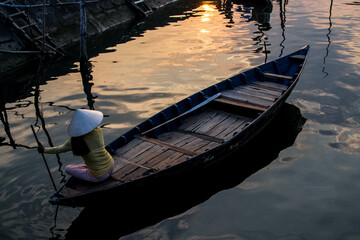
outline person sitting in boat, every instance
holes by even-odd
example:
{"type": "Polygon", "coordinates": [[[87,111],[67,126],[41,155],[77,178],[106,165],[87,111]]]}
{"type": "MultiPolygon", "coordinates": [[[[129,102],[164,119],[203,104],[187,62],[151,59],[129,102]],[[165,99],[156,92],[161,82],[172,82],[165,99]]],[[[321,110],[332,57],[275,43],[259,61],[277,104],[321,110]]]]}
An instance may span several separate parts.
{"type": "Polygon", "coordinates": [[[93,110],[77,109],[74,114],[67,131],[70,138],[62,145],[55,147],[49,147],[45,148],[40,142],[37,150],[41,153],[54,154],[66,152],[71,150],[75,156],[81,156],[86,164],[73,164],[67,165],[65,171],[70,175],[80,179],[92,182],[101,182],[108,178],[111,174],[114,168],[114,161],[112,157],[105,148],[103,134],[102,130],[99,126],[103,119],[103,113],[98,111],[93,110]]]}

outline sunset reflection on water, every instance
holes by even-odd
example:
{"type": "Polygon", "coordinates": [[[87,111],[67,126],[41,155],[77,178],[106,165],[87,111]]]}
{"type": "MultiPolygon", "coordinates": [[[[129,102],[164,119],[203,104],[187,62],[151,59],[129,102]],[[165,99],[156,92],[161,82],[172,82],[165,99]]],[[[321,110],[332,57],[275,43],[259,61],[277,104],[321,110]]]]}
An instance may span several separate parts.
{"type": "MultiPolygon", "coordinates": [[[[165,27],[158,27],[156,31],[146,31],[126,44],[122,44],[106,49],[110,52],[92,58],[93,70],[92,74],[95,85],[93,89],[99,96],[111,96],[111,105],[121,105],[124,110],[143,112],[138,115],[145,119],[158,111],[174,103],[190,93],[195,92],[233,74],[235,69],[242,69],[251,67],[248,58],[261,58],[261,56],[255,56],[246,53],[246,49],[241,36],[249,33],[239,31],[231,32],[225,27],[224,18],[215,5],[205,4],[191,11],[197,16],[185,19],[178,15],[178,21],[171,22],[165,27]],[[126,96],[135,96],[139,94],[137,101],[128,101],[126,96]],[[159,97],[143,98],[148,93],[159,97]],[[241,59],[237,58],[233,53],[241,54],[241,59]],[[166,96],[165,102],[162,96],[166,96]],[[184,28],[188,29],[185,33],[184,28]]],[[[118,128],[119,124],[111,125],[107,127],[118,128]]],[[[101,101],[101,97],[96,101],[101,101]]]]}
{"type": "MultiPolygon", "coordinates": [[[[75,108],[93,108],[104,112],[103,130],[106,144],[132,127],[161,110],[187,96],[237,73],[287,54],[307,44],[311,45],[308,61],[297,85],[287,101],[295,108],[299,108],[307,120],[292,146],[281,151],[278,157],[266,167],[258,171],[238,186],[220,192],[182,214],[161,221],[123,238],[128,240],[149,238],[180,239],[218,239],[222,238],[247,239],[359,239],[360,183],[359,143],[360,139],[360,78],[359,5],[354,1],[310,0],[298,1],[268,0],[258,1],[242,0],[214,1],[180,1],[164,10],[160,10],[129,29],[115,29],[90,41],[88,50],[92,67],[88,81],[83,81],[79,72],[78,58],[69,57],[48,68],[40,82],[39,97],[34,93],[35,83],[19,87],[20,79],[10,79],[2,87],[6,96],[0,100],[3,126],[0,137],[5,137],[0,146],[0,235],[5,239],[51,239],[49,229],[55,229],[63,240],[66,231],[79,214],[78,209],[60,208],[55,224],[54,207],[48,204],[48,198],[53,191],[43,163],[35,148],[36,144],[29,125],[35,125],[40,139],[46,144],[50,143],[43,130],[46,126],[54,145],[61,144],[67,139],[66,129],[75,108]],[[39,100],[38,106],[45,125],[35,112],[35,97],[39,100]]],[[[50,168],[58,184],[60,180],[56,159],[48,157],[50,168]]],[[[64,163],[80,161],[70,154],[61,155],[64,163]]],[[[271,140],[258,147],[259,151],[265,146],[277,146],[278,142],[271,140]]],[[[291,121],[286,114],[284,121],[291,121]]],[[[147,216],[138,215],[139,220],[147,216]]]]}

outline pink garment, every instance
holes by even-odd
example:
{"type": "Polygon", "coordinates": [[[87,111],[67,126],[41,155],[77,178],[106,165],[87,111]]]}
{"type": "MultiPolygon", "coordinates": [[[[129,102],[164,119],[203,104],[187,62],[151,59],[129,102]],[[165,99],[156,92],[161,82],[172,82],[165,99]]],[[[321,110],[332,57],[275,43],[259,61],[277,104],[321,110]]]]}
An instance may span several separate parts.
{"type": "Polygon", "coordinates": [[[100,182],[106,180],[111,174],[114,168],[115,163],[112,168],[105,174],[104,175],[99,177],[95,177],[91,176],[87,167],[86,164],[70,164],[66,166],[65,171],[70,175],[83,180],[93,182],[100,182]]]}

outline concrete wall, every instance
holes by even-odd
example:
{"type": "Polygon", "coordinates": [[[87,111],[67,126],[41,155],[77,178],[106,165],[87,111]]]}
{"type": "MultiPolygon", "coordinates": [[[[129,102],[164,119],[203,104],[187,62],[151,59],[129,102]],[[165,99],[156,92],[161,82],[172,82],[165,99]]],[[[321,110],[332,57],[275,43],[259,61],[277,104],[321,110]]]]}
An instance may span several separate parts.
{"type": "MultiPolygon", "coordinates": [[[[90,3],[86,5],[87,13],[87,32],[88,36],[93,36],[104,32],[121,24],[125,24],[134,20],[139,17],[138,13],[130,7],[126,0],[99,0],[99,3],[90,3]]],[[[79,33],[80,29],[79,24],[80,20],[79,11],[79,6],[75,5],[65,5],[63,6],[52,6],[46,8],[46,14],[45,23],[46,31],[57,46],[65,49],[78,42],[80,37],[79,33]]],[[[0,10],[2,14],[0,14],[0,50],[22,51],[33,50],[12,28],[6,16],[9,14],[9,8],[0,5],[0,10]]],[[[14,73],[21,69],[30,65],[38,59],[36,55],[22,54],[8,54],[0,53],[0,80],[6,76],[14,73]]],[[[36,23],[41,30],[43,26],[42,22],[43,20],[42,8],[30,8],[25,11],[32,21],[36,23]]],[[[146,4],[155,11],[160,8],[177,0],[145,0],[146,4]]],[[[24,0],[13,0],[14,4],[24,4],[24,0]]],[[[41,4],[42,0],[31,1],[32,5],[36,3],[41,4]]]]}

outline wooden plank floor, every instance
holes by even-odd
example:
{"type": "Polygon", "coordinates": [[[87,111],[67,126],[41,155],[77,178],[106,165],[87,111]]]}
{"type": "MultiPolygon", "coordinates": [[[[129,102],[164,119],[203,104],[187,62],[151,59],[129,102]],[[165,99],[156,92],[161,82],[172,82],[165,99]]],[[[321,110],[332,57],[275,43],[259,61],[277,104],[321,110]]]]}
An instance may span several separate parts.
{"type": "Polygon", "coordinates": [[[198,115],[190,117],[184,121],[185,122],[179,129],[185,132],[191,132],[212,137],[224,140],[228,140],[232,137],[235,132],[239,132],[244,126],[252,120],[246,117],[237,116],[237,115],[229,113],[214,110],[212,111],[209,110],[198,115]]]}
{"type": "MultiPolygon", "coordinates": [[[[179,129],[174,131],[162,134],[155,139],[147,137],[138,137],[116,152],[116,156],[126,160],[118,164],[113,174],[114,178],[122,181],[126,181],[141,177],[149,171],[149,169],[160,170],[179,163],[197,154],[205,152],[218,146],[227,140],[231,139],[235,134],[239,132],[253,120],[247,117],[243,117],[232,113],[207,108],[203,111],[196,115],[189,115],[183,122],[179,129]]],[[[273,104],[274,100],[275,101],[287,87],[280,84],[271,82],[255,82],[248,85],[238,87],[233,90],[229,90],[222,93],[223,96],[261,106],[265,109],[273,104]]]]}
{"type": "Polygon", "coordinates": [[[134,163],[134,164],[119,161],[112,175],[113,178],[122,181],[126,181],[141,177],[149,170],[149,168],[155,171],[177,164],[192,156],[192,152],[199,154],[220,145],[220,143],[211,141],[191,135],[174,131],[174,132],[165,133],[161,135],[149,142],[146,138],[136,138],[125,146],[117,151],[115,159],[119,158],[134,163]]]}

